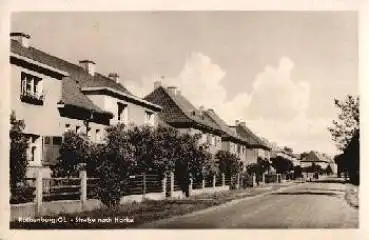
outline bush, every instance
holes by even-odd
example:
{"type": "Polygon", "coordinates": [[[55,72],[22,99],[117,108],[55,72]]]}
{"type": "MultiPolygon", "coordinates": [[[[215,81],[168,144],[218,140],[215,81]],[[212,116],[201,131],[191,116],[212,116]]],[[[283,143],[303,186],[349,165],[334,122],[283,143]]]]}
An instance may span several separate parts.
{"type": "Polygon", "coordinates": [[[80,167],[82,163],[88,163],[91,156],[91,144],[85,136],[78,134],[73,131],[69,131],[65,133],[64,132],[63,141],[60,148],[60,155],[56,164],[51,167],[53,177],[78,177],[79,175],[80,167]]]}
{"type": "Polygon", "coordinates": [[[253,179],[252,175],[251,175],[246,171],[245,171],[241,173],[240,176],[241,180],[240,178],[241,186],[242,188],[253,187],[253,179]]]}
{"type": "Polygon", "coordinates": [[[19,184],[19,185],[13,188],[12,187],[12,192],[10,202],[10,204],[17,204],[21,203],[32,202],[35,196],[34,194],[35,190],[35,187],[31,187],[30,185],[26,184],[19,184]]]}
{"type": "Polygon", "coordinates": [[[272,165],[276,170],[277,173],[285,174],[292,170],[293,170],[293,165],[292,161],[289,160],[285,158],[278,156],[276,157],[271,159],[272,163],[272,165]]]}
{"type": "Polygon", "coordinates": [[[175,177],[178,182],[180,189],[187,194],[191,177],[195,181],[201,180],[204,174],[209,172],[214,173],[212,165],[211,156],[206,150],[206,146],[199,146],[199,135],[181,134],[175,129],[163,127],[154,128],[147,126],[133,126],[128,129],[128,135],[129,141],[133,147],[134,158],[137,164],[136,168],[133,169],[134,173],[139,174],[143,172],[148,172],[162,176],[168,172],[174,171],[175,177]]]}
{"type": "Polygon", "coordinates": [[[226,174],[224,175],[231,178],[231,184],[230,188],[232,189],[236,189],[237,177],[238,173],[240,173],[242,168],[241,165],[242,167],[240,160],[235,154],[229,152],[229,151],[219,150],[215,156],[219,169],[220,172],[226,174]]]}
{"type": "Polygon", "coordinates": [[[23,132],[25,125],[24,121],[20,120],[17,120],[14,112],[11,113],[10,120],[11,125],[9,134],[10,140],[10,186],[11,194],[14,199],[22,199],[27,197],[27,191],[22,191],[23,187],[19,187],[24,186],[24,182],[28,163],[27,159],[28,137],[25,136],[23,132]]]}
{"type": "Polygon", "coordinates": [[[128,191],[127,190],[129,175],[137,166],[134,156],[134,152],[133,147],[129,141],[129,137],[125,128],[125,124],[119,124],[117,125],[106,128],[106,144],[103,151],[101,153],[101,158],[97,167],[97,175],[100,179],[98,183],[98,197],[105,205],[112,206],[119,204],[121,197],[125,195],[128,191]]]}
{"type": "Polygon", "coordinates": [[[302,170],[301,166],[298,166],[298,165],[294,167],[294,178],[301,178],[302,176],[302,170]]]}

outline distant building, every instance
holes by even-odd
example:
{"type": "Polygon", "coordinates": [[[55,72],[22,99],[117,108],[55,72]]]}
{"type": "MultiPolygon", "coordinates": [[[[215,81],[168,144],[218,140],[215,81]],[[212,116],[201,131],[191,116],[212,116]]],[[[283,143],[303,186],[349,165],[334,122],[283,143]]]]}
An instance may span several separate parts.
{"type": "Polygon", "coordinates": [[[246,151],[246,163],[248,164],[252,163],[256,163],[258,158],[260,158],[268,161],[270,160],[271,148],[268,144],[264,142],[261,138],[256,135],[247,127],[245,122],[241,122],[237,120],[236,120],[234,126],[228,126],[232,129],[234,129],[238,136],[242,137],[241,138],[246,140],[248,144],[246,151]]]}
{"type": "Polygon", "coordinates": [[[210,153],[215,154],[222,149],[222,139],[223,131],[213,122],[206,115],[205,108],[197,108],[187,99],[181,94],[180,90],[173,86],[163,87],[160,81],[156,81],[154,84],[154,90],[144,98],[147,101],[162,106],[162,109],[159,114],[159,117],[169,125],[179,130],[180,133],[201,134],[200,144],[206,144],[210,153]]]}
{"type": "Polygon", "coordinates": [[[250,164],[247,161],[247,148],[248,144],[247,140],[238,135],[235,129],[230,128],[224,120],[220,118],[218,114],[212,109],[208,109],[205,113],[207,117],[217,125],[218,125],[221,130],[223,131],[222,138],[222,150],[231,152],[232,153],[239,157],[241,162],[243,166],[243,170],[247,170],[246,169],[247,164],[250,164]]]}
{"type": "Polygon", "coordinates": [[[322,169],[326,169],[330,165],[334,173],[336,171],[336,167],[334,161],[326,155],[324,155],[316,151],[311,151],[310,153],[303,157],[304,158],[300,160],[301,164],[301,167],[308,167],[312,166],[313,162],[315,165],[319,165],[322,169]]]}

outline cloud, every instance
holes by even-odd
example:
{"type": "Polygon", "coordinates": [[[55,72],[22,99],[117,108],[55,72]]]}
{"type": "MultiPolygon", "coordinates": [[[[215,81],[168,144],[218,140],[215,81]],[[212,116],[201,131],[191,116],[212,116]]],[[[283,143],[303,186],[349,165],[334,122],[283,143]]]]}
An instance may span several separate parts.
{"type": "MultiPolygon", "coordinates": [[[[184,96],[190,100],[197,107],[203,105],[207,108],[211,108],[218,109],[230,104],[226,102],[227,92],[225,88],[221,83],[221,80],[226,76],[226,72],[221,67],[215,63],[207,56],[198,52],[192,52],[187,58],[182,69],[177,76],[171,77],[165,77],[162,81],[163,84],[167,86],[175,86],[179,88],[184,96]]],[[[156,79],[160,78],[160,74],[154,74],[152,75],[143,77],[141,84],[131,81],[127,81],[126,87],[139,96],[144,96],[153,90],[153,83],[156,79]]]]}
{"type": "MultiPolygon", "coordinates": [[[[177,76],[165,78],[162,82],[167,86],[177,86],[185,96],[196,106],[203,105],[207,108],[212,108],[226,121],[231,124],[237,119],[246,121],[248,125],[254,132],[283,146],[290,146],[297,152],[314,149],[331,153],[335,151],[334,146],[331,142],[327,126],[329,119],[310,119],[306,115],[310,100],[310,85],[306,82],[296,81],[290,77],[295,65],[291,59],[284,57],[280,59],[278,66],[266,66],[264,70],[255,77],[251,91],[244,91],[231,99],[227,98],[227,91],[221,81],[226,75],[226,71],[201,52],[193,52],[186,59],[182,69],[177,76]]],[[[143,77],[141,84],[134,82],[127,82],[126,86],[135,93],[142,97],[152,91],[154,80],[159,78],[158,73],[151,76],[143,77]]]]}
{"type": "Polygon", "coordinates": [[[274,119],[289,120],[306,112],[309,106],[310,90],[309,84],[306,82],[294,82],[290,76],[295,64],[287,57],[282,57],[277,68],[267,66],[264,71],[257,75],[256,79],[253,84],[253,89],[250,98],[251,98],[247,113],[249,119],[259,118],[266,119],[274,119]]]}

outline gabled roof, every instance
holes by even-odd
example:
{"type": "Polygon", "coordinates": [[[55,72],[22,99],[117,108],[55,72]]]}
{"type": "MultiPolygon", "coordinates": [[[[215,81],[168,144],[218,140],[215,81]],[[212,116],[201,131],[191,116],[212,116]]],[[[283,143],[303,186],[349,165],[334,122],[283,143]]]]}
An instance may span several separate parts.
{"type": "Polygon", "coordinates": [[[77,106],[77,107],[96,112],[103,113],[108,113],[111,115],[113,114],[111,113],[103,110],[96,105],[87,97],[82,93],[79,85],[73,79],[69,78],[66,78],[62,80],[62,100],[65,105],[77,106]]]}
{"type": "MultiPolygon", "coordinates": [[[[112,113],[103,110],[97,106],[87,97],[82,93],[79,85],[76,80],[72,77],[66,77],[62,82],[62,97],[61,102],[65,105],[69,105],[81,108],[103,114],[107,114],[112,116],[112,113]]],[[[20,43],[14,40],[11,40],[11,53],[15,54],[17,55],[11,55],[12,57],[19,56],[25,59],[29,59],[35,62],[40,63],[46,66],[49,66],[61,71],[66,72],[70,76],[70,71],[66,71],[68,67],[62,67],[63,63],[66,66],[67,62],[52,56],[41,51],[35,48],[31,47],[26,48],[22,47],[20,43]]]]}
{"type": "Polygon", "coordinates": [[[311,151],[308,155],[304,157],[305,158],[300,161],[303,162],[324,162],[329,163],[333,161],[329,160],[321,154],[316,151],[311,151]]]}
{"type": "Polygon", "coordinates": [[[204,112],[206,116],[218,126],[224,133],[222,137],[227,138],[233,139],[233,140],[247,144],[248,144],[246,140],[239,136],[230,128],[224,120],[220,118],[218,114],[212,109],[208,109],[208,110],[204,112]]]}
{"type": "Polygon", "coordinates": [[[180,93],[174,94],[169,91],[163,86],[159,86],[152,92],[143,99],[163,107],[159,115],[163,120],[174,126],[184,125],[186,127],[190,126],[196,128],[206,129],[210,131],[221,133],[221,129],[207,117],[180,93]]]}
{"type": "Polygon", "coordinates": [[[262,140],[257,136],[247,127],[245,123],[241,123],[234,126],[238,135],[247,140],[251,147],[258,148],[262,148],[268,150],[272,149],[262,140]]]}
{"type": "Polygon", "coordinates": [[[97,87],[113,89],[137,101],[138,97],[135,96],[130,92],[121,84],[99,73],[95,73],[93,76],[88,73],[80,66],[59,58],[33,47],[23,47],[20,43],[15,40],[11,40],[11,52],[15,53],[21,56],[52,67],[68,73],[69,77],[68,79],[63,80],[63,88],[62,100],[65,104],[69,104],[75,106],[104,113],[107,113],[97,106],[83,93],[82,88],[86,88],[97,87]]]}

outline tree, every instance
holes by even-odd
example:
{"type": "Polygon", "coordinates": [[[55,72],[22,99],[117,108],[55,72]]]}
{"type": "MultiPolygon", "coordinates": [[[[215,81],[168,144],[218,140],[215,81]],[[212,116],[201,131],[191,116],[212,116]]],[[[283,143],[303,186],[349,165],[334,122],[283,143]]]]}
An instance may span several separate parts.
{"type": "Polygon", "coordinates": [[[215,157],[217,160],[218,167],[220,172],[226,174],[224,175],[231,178],[231,188],[235,188],[235,185],[237,174],[241,172],[241,163],[239,158],[234,154],[228,151],[221,150],[216,153],[215,157]]]}
{"type": "Polygon", "coordinates": [[[271,159],[272,163],[272,165],[276,170],[277,173],[287,173],[293,169],[293,165],[292,161],[289,160],[280,156],[274,157],[276,158],[271,159]]]}
{"type": "Polygon", "coordinates": [[[348,172],[351,183],[358,185],[359,185],[360,175],[360,132],[356,130],[353,137],[344,152],[343,156],[344,166],[345,168],[348,172]]]}
{"type": "Polygon", "coordinates": [[[14,110],[10,117],[10,123],[11,125],[9,134],[10,140],[10,187],[12,195],[16,195],[19,193],[19,189],[20,185],[24,185],[24,181],[26,174],[27,165],[28,163],[27,158],[28,138],[23,132],[25,128],[25,124],[23,120],[17,120],[14,110]]]}
{"type": "Polygon", "coordinates": [[[347,95],[347,97],[343,100],[334,99],[334,103],[336,107],[337,107],[339,111],[337,120],[333,120],[332,126],[328,128],[332,136],[333,141],[335,141],[338,149],[343,151],[348,145],[355,131],[359,129],[360,122],[359,115],[359,96],[355,97],[351,95],[347,95]]]}
{"type": "Polygon", "coordinates": [[[293,153],[293,149],[289,147],[285,146],[283,149],[284,151],[290,154],[292,154],[293,153]]]}
{"type": "Polygon", "coordinates": [[[297,165],[298,166],[294,166],[294,177],[297,178],[302,177],[302,170],[301,166],[297,165]]]}
{"type": "Polygon", "coordinates": [[[330,165],[328,165],[325,170],[325,171],[327,174],[328,175],[334,174],[333,173],[333,171],[330,165]]]}
{"type": "Polygon", "coordinates": [[[234,176],[238,174],[241,170],[241,163],[239,158],[234,154],[228,151],[221,150],[217,152],[215,157],[217,160],[220,172],[223,173],[228,176],[234,176]]]}
{"type": "Polygon", "coordinates": [[[132,145],[129,141],[129,137],[124,124],[119,124],[114,126],[110,126],[106,128],[106,142],[102,153],[101,154],[101,158],[97,168],[97,174],[99,178],[98,187],[98,198],[106,205],[111,206],[115,206],[119,204],[121,197],[125,195],[128,191],[128,182],[130,174],[137,168],[137,163],[134,154],[134,149],[132,145]]]}

